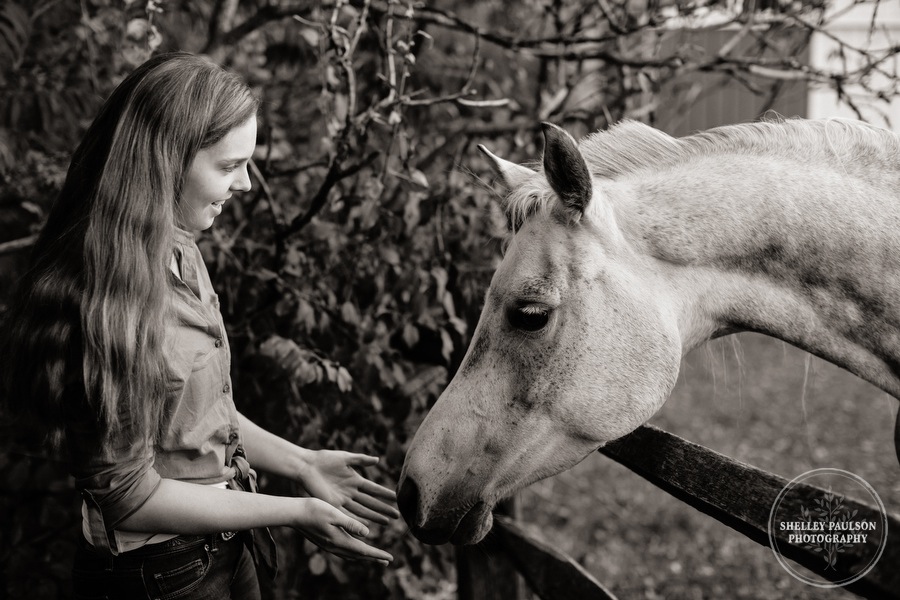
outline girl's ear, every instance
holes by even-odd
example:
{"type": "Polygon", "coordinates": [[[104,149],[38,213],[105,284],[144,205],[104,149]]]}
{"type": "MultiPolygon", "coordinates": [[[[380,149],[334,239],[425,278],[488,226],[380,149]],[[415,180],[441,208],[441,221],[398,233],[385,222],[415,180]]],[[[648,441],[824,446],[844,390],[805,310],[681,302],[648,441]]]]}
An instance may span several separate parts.
{"type": "Polygon", "coordinates": [[[503,159],[493,154],[482,145],[478,145],[478,149],[487,156],[495,172],[502,180],[508,191],[513,189],[521,185],[528,179],[534,176],[536,172],[528,168],[503,159]]]}
{"type": "Polygon", "coordinates": [[[545,140],[543,158],[544,173],[551,187],[556,193],[574,221],[578,220],[586,209],[593,195],[593,184],[591,175],[584,158],[571,135],[558,126],[544,122],[542,126],[545,140]]]}

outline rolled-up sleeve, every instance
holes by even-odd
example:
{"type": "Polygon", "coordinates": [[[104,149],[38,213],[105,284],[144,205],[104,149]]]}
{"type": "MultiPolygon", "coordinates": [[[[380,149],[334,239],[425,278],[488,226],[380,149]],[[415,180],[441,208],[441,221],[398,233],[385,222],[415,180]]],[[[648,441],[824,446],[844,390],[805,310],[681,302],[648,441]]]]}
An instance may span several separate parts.
{"type": "Polygon", "coordinates": [[[143,435],[137,436],[129,435],[128,430],[117,436],[108,453],[103,453],[99,429],[94,423],[68,422],[66,435],[73,474],[77,488],[81,491],[87,510],[88,526],[93,546],[109,550],[113,554],[119,553],[115,532],[119,525],[143,506],[159,487],[161,477],[153,467],[154,459],[153,445],[143,435]]]}

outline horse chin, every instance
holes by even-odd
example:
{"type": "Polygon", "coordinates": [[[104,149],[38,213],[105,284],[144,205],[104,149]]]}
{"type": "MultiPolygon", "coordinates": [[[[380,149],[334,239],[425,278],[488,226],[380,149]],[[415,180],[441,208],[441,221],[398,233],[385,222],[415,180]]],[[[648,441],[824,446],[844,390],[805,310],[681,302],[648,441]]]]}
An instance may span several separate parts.
{"type": "Polygon", "coordinates": [[[493,519],[490,506],[484,502],[478,502],[453,526],[443,526],[435,528],[419,527],[412,527],[411,530],[414,536],[422,542],[432,545],[441,545],[449,542],[455,545],[475,544],[482,540],[490,530],[493,524],[493,519]]]}
{"type": "Polygon", "coordinates": [[[454,533],[450,538],[450,542],[456,545],[460,545],[475,544],[481,541],[491,529],[493,524],[493,518],[490,506],[483,502],[479,502],[462,518],[454,533]]]}

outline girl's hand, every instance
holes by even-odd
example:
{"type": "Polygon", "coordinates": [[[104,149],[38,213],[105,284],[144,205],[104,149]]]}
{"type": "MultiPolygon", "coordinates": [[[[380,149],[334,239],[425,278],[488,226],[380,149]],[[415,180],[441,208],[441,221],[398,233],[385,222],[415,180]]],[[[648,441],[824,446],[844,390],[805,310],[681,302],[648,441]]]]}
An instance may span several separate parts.
{"type": "Polygon", "coordinates": [[[386,566],[394,559],[390,554],[367,544],[359,538],[369,535],[368,528],[357,520],[344,514],[332,506],[316,498],[296,499],[302,503],[302,509],[293,526],[299,530],[305,537],[324,550],[341,557],[349,559],[359,559],[377,562],[386,566]]]}
{"type": "Polygon", "coordinates": [[[397,503],[395,492],[366,479],[354,469],[373,465],[379,461],[377,457],[340,451],[319,450],[312,453],[307,462],[307,467],[301,475],[301,482],[310,495],[320,499],[339,509],[349,516],[380,524],[387,524],[389,520],[399,518],[400,514],[393,504],[397,503]]]}

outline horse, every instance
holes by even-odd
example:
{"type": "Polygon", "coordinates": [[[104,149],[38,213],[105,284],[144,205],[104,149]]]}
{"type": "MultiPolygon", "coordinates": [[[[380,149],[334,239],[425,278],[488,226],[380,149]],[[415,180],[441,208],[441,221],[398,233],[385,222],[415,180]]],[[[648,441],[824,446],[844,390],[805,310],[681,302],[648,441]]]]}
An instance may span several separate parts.
{"type": "Polygon", "coordinates": [[[487,291],[481,316],[460,367],[420,426],[408,448],[398,486],[398,505],[412,533],[424,543],[472,544],[481,540],[491,528],[495,502],[538,480],[572,467],[602,446],[636,429],[661,408],[676,382],[682,355],[711,339],[745,330],[774,336],[836,364],[900,399],[900,148],[900,137],[891,132],[853,121],[792,119],[725,126],[677,139],[640,122],[626,121],[576,142],[565,130],[545,122],[542,168],[534,169],[499,158],[480,146],[508,192],[504,201],[511,239],[487,291]]]}

